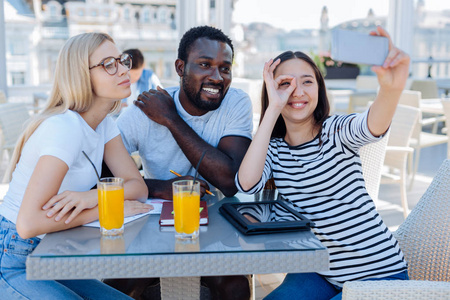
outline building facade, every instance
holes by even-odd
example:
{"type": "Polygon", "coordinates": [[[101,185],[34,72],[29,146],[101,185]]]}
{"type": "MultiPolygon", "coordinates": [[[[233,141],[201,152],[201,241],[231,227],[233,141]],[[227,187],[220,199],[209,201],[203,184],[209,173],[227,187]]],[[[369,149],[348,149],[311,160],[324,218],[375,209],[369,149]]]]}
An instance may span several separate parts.
{"type": "Polygon", "coordinates": [[[7,81],[10,96],[18,101],[31,102],[34,93],[49,92],[52,81],[58,54],[65,41],[72,36],[86,32],[105,32],[113,37],[119,49],[138,48],[143,52],[147,66],[153,69],[165,86],[177,84],[178,77],[174,68],[179,39],[183,33],[191,27],[208,24],[220,28],[226,33],[231,31],[231,14],[235,0],[71,0],[6,0],[7,13],[5,12],[6,31],[7,81]]]}
{"type": "MultiPolygon", "coordinates": [[[[243,0],[50,0],[5,0],[7,79],[10,97],[15,97],[20,101],[31,102],[32,94],[49,91],[52,80],[58,52],[69,37],[83,32],[100,31],[110,34],[115,40],[120,49],[138,48],[143,51],[147,66],[153,69],[166,87],[177,83],[178,79],[174,67],[179,39],[185,31],[194,26],[207,24],[220,28],[233,39],[235,47],[234,76],[252,79],[262,79],[262,66],[267,59],[287,50],[298,50],[310,54],[316,54],[330,50],[331,30],[338,28],[368,32],[378,25],[386,26],[387,16],[377,16],[370,10],[365,18],[347,21],[332,28],[328,25],[330,11],[323,7],[318,29],[302,29],[286,31],[264,23],[240,24],[233,24],[231,20],[235,2],[243,0]]],[[[436,77],[450,77],[450,11],[425,11],[424,0],[419,0],[416,5],[414,16],[414,43],[412,57],[412,75],[416,77],[425,77],[429,75],[436,77]]]]}

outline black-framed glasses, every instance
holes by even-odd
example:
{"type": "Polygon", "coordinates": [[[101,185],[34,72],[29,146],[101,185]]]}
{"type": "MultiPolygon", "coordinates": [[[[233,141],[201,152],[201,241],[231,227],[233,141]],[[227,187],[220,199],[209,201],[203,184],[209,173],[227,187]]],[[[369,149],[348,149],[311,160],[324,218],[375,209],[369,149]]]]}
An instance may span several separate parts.
{"type": "Polygon", "coordinates": [[[113,57],[109,57],[105,58],[98,64],[88,68],[90,70],[101,65],[109,75],[114,75],[117,73],[118,69],[118,62],[129,70],[132,68],[132,57],[130,54],[124,53],[117,58],[113,57]]]}

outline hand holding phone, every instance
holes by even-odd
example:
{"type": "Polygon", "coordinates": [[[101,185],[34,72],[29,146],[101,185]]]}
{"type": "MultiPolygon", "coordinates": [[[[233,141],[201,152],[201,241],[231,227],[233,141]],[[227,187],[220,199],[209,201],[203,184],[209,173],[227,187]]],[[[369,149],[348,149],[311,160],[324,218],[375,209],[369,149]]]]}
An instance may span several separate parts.
{"type": "Polygon", "coordinates": [[[389,52],[389,42],[388,38],[381,36],[374,36],[364,33],[353,31],[337,29],[333,31],[332,38],[332,51],[331,55],[334,60],[349,63],[373,65],[377,65],[382,66],[389,52]]]}

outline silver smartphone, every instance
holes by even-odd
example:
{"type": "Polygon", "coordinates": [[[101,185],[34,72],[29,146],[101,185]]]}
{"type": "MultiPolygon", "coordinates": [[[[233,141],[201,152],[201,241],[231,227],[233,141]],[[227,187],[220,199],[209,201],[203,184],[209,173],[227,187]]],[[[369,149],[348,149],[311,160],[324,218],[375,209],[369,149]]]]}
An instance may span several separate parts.
{"type": "Polygon", "coordinates": [[[332,40],[331,55],[334,60],[349,63],[373,65],[382,65],[387,57],[389,50],[389,43],[388,38],[379,36],[372,36],[366,33],[362,33],[354,31],[335,29],[332,34],[332,40]]]}

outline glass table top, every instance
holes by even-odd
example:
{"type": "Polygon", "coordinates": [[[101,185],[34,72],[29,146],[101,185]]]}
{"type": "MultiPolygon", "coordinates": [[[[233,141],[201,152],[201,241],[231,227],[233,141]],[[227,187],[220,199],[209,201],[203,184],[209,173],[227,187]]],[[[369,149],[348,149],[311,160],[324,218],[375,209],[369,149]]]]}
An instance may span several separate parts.
{"type": "Polygon", "coordinates": [[[174,226],[159,226],[159,215],[148,215],[126,224],[123,235],[115,238],[102,237],[99,228],[85,227],[79,227],[64,231],[47,234],[30,256],[35,257],[68,257],[108,255],[166,255],[186,253],[216,253],[241,252],[290,251],[309,251],[324,250],[325,248],[314,235],[311,231],[300,231],[284,233],[278,233],[249,236],[242,234],[219,213],[218,209],[225,202],[246,202],[266,199],[242,194],[238,194],[234,197],[224,198],[219,191],[215,190],[216,197],[207,195],[201,200],[207,201],[209,217],[209,225],[201,226],[199,238],[193,241],[185,241],[174,239],[174,226]]]}

